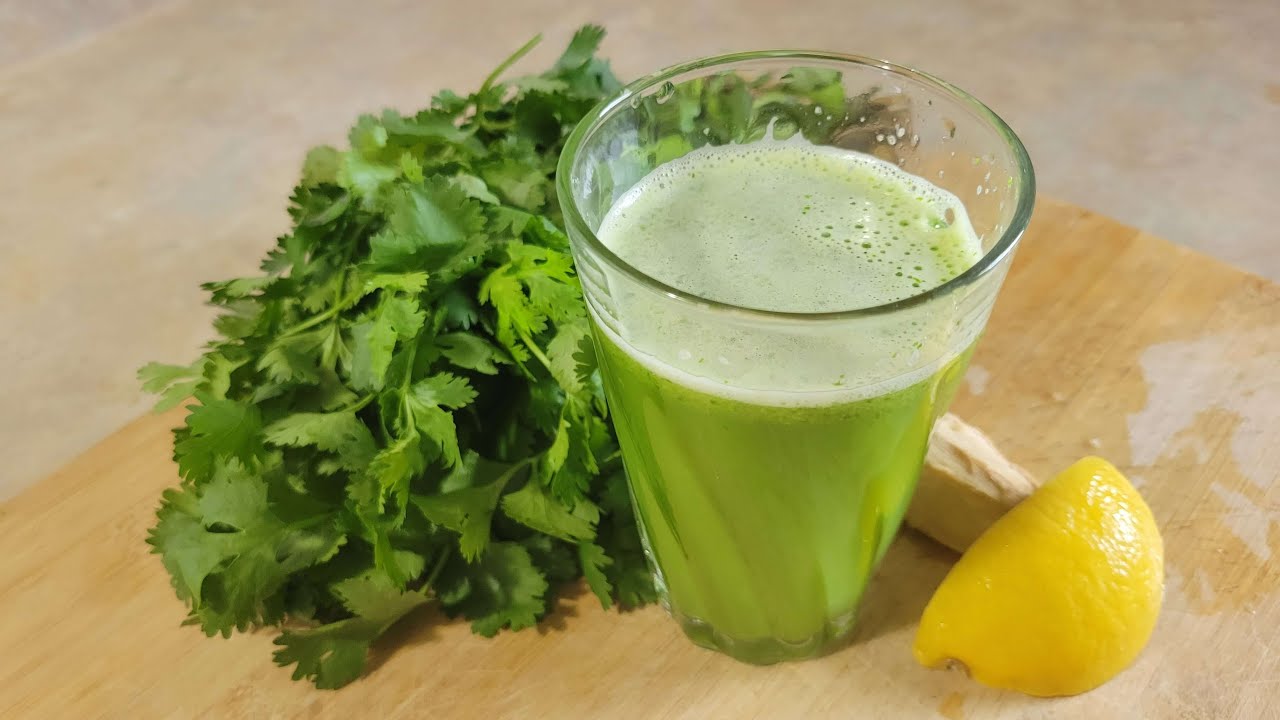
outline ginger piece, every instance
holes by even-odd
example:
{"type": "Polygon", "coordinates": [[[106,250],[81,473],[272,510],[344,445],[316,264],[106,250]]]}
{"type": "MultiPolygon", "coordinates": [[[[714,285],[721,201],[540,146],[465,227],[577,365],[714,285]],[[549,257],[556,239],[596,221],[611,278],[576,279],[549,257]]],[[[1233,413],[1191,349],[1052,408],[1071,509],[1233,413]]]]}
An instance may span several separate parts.
{"type": "Polygon", "coordinates": [[[988,527],[1007,511],[1034,491],[1039,484],[1025,470],[1005,458],[985,434],[949,412],[939,419],[935,425],[916,492],[905,518],[908,525],[956,551],[963,552],[988,527]]]}

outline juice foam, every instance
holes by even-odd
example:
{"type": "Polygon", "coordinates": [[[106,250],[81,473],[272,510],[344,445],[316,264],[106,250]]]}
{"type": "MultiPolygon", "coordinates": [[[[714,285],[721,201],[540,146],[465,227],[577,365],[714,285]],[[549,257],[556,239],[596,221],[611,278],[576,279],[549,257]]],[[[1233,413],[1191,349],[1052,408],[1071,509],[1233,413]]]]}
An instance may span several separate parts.
{"type": "MultiPolygon", "coordinates": [[[[662,283],[702,298],[742,308],[806,314],[828,313],[877,307],[915,296],[946,283],[973,265],[984,252],[961,202],[952,194],[877,158],[853,151],[794,140],[704,147],[655,169],[616,201],[596,232],[603,243],[636,269],[662,283]]],[[[627,310],[629,333],[620,333],[605,321],[597,324],[640,363],[684,386],[746,402],[773,405],[824,405],[880,395],[918,382],[955,357],[969,342],[933,353],[934,363],[897,372],[874,359],[900,357],[914,347],[942,342],[949,328],[886,322],[882,332],[811,334],[782,331],[772,334],[714,322],[694,322],[659,296],[618,299],[650,305],[627,310]]]]}

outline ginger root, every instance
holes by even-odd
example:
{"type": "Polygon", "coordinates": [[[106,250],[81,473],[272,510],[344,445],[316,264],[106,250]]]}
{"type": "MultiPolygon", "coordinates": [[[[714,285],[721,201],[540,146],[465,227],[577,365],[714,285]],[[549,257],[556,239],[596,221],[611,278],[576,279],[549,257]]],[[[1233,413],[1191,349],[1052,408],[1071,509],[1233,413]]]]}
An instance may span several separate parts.
{"type": "Polygon", "coordinates": [[[953,549],[962,552],[988,527],[1007,511],[1034,491],[1038,484],[1027,472],[1004,457],[985,434],[952,414],[945,414],[935,425],[917,489],[905,518],[908,525],[953,549]]]}

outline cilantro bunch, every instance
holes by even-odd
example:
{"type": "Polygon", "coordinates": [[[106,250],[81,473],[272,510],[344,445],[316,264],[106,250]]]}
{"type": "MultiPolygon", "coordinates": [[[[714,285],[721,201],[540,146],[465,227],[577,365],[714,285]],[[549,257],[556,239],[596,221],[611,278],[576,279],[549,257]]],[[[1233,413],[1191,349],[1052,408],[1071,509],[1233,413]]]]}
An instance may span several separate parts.
{"type": "Polygon", "coordinates": [[[173,444],[182,485],[165,492],[149,539],[195,623],[209,636],[280,624],[275,661],[324,688],[337,688],[361,676],[370,644],[413,609],[430,602],[470,620],[479,635],[532,626],[552,606],[559,586],[582,575],[603,606],[641,604],[654,598],[595,364],[584,306],[554,197],[552,176],[565,136],[595,103],[620,87],[607,63],[594,56],[604,30],[588,25],[546,73],[503,83],[498,79],[537,39],[511,56],[470,96],[441,92],[428,109],[408,118],[393,111],[358,119],[346,151],[320,146],[309,153],[289,207],[294,226],[265,257],[260,276],[208,283],[218,337],[191,366],[147,365],[138,375],[164,409],[195,398],[173,444]]]}

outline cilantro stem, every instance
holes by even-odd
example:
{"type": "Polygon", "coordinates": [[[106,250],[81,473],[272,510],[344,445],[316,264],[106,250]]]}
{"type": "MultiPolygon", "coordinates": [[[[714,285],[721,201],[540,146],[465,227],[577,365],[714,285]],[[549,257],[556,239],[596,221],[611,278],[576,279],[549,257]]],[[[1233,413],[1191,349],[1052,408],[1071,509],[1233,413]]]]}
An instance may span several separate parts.
{"type": "Polygon", "coordinates": [[[337,413],[350,412],[358,412],[370,403],[375,397],[373,394],[369,394],[340,408],[333,412],[337,413]]]}
{"type": "Polygon", "coordinates": [[[407,402],[413,365],[416,359],[417,342],[409,345],[406,351],[408,355],[405,372],[399,390],[399,413],[404,427],[413,428],[415,424],[412,410],[407,402]]]}
{"type": "MultiPolygon", "coordinates": [[[[334,288],[334,303],[323,312],[286,329],[279,333],[279,337],[286,337],[310,328],[328,320],[333,320],[337,324],[339,313],[362,297],[363,293],[358,291],[343,297],[342,293],[346,285],[347,279],[356,245],[354,242],[349,242],[338,277],[338,282],[334,288]]],[[[327,364],[332,367],[329,357],[325,359],[327,364]]]]}
{"type": "Polygon", "coordinates": [[[423,584],[423,587],[432,587],[439,574],[442,570],[451,553],[451,549],[446,549],[441,552],[432,569],[423,584]]]}
{"type": "Polygon", "coordinates": [[[492,87],[495,82],[513,65],[526,55],[541,42],[542,38],[541,34],[537,34],[531,39],[518,49],[498,66],[484,81],[478,94],[476,95],[482,95],[492,87]]]}
{"type": "Polygon", "coordinates": [[[550,373],[551,369],[551,362],[538,345],[524,332],[517,330],[518,334],[521,340],[530,351],[542,364],[550,373]]]}
{"type": "Polygon", "coordinates": [[[326,520],[331,520],[334,516],[326,513],[295,521],[285,526],[289,530],[296,530],[309,528],[326,520]]]}
{"type": "Polygon", "coordinates": [[[278,338],[287,337],[311,328],[325,321],[336,317],[340,311],[360,298],[360,293],[353,293],[324,311],[290,327],[280,332],[278,338]]]}

